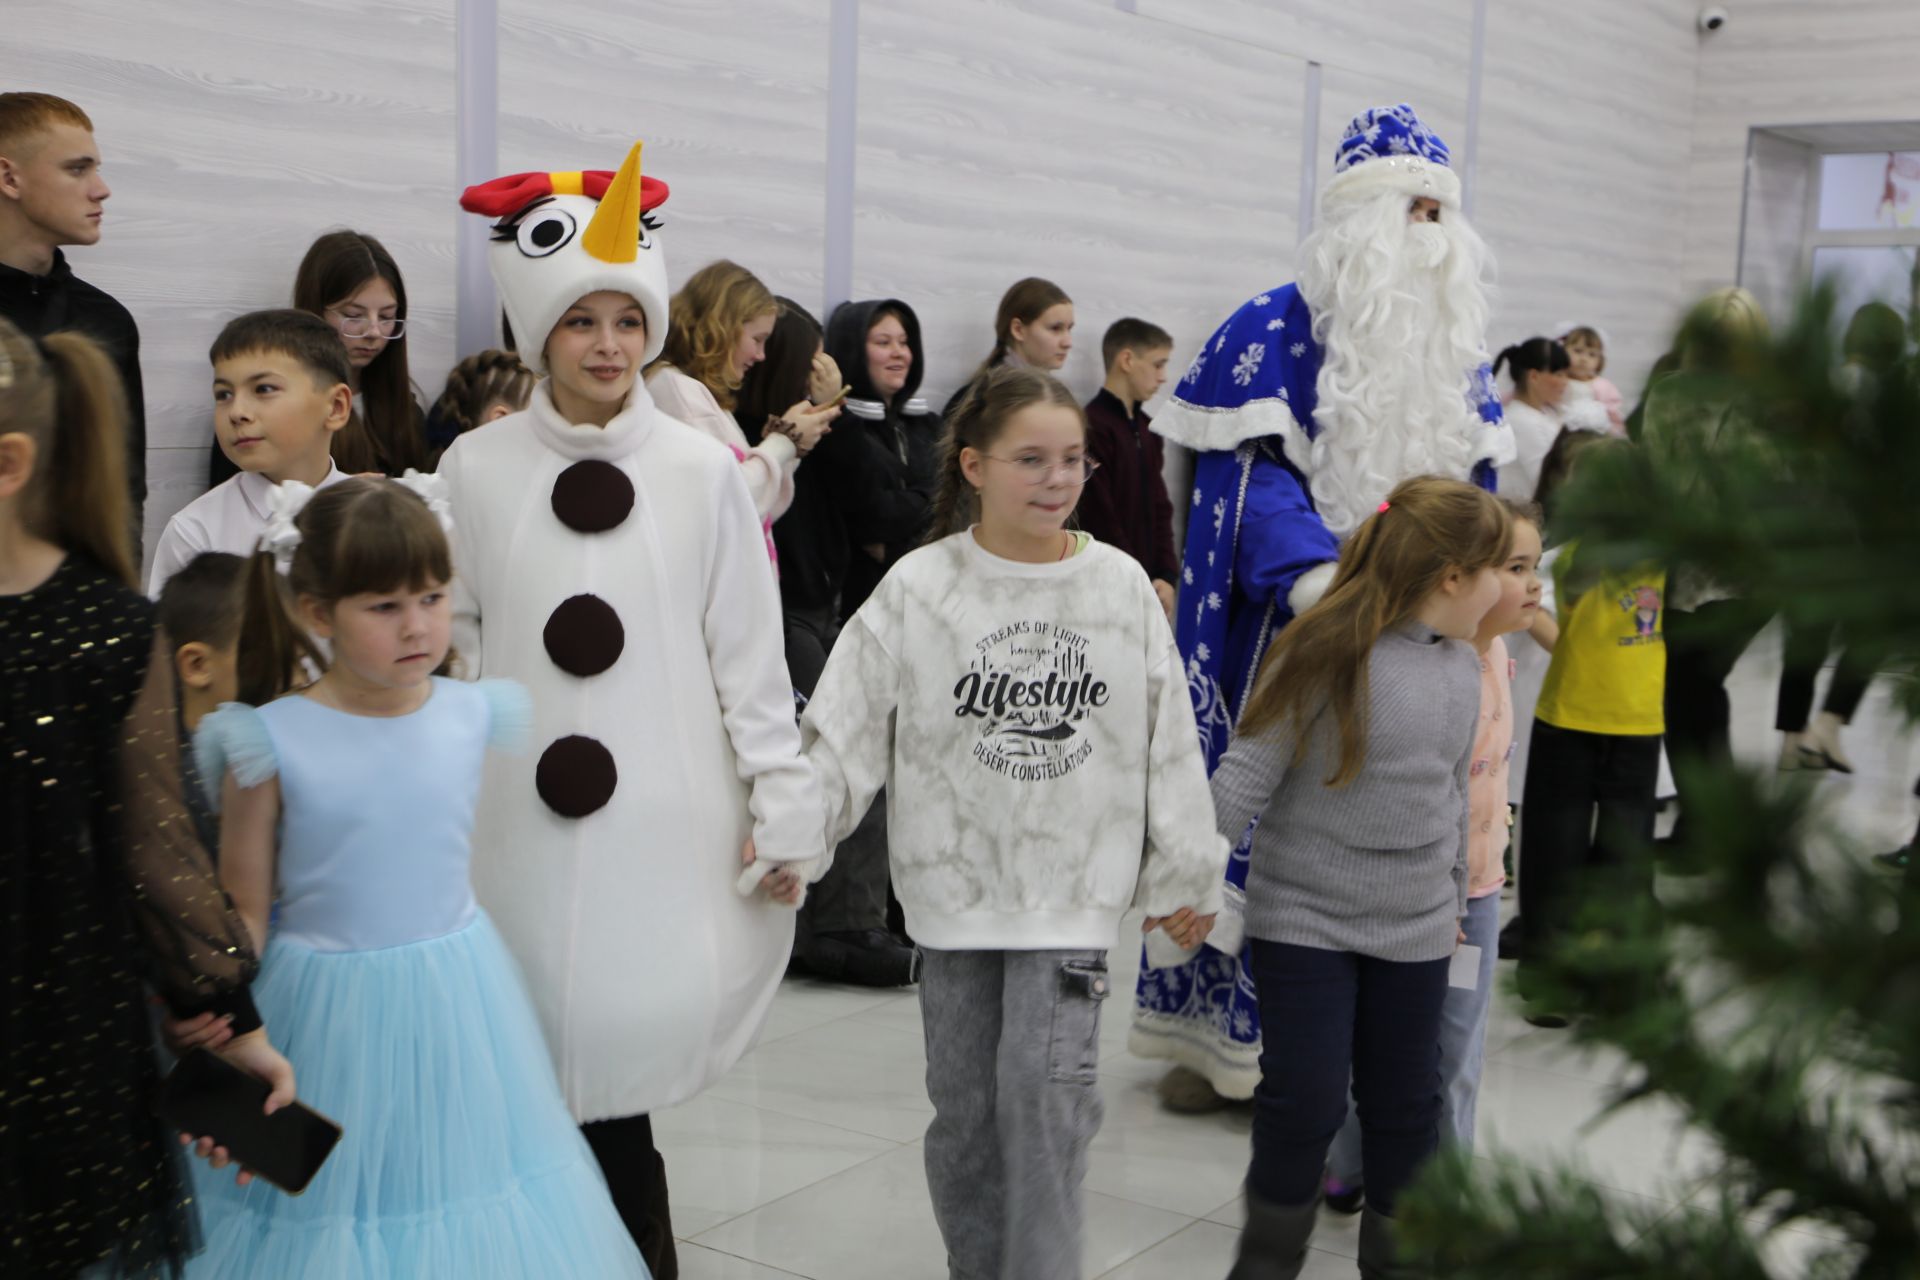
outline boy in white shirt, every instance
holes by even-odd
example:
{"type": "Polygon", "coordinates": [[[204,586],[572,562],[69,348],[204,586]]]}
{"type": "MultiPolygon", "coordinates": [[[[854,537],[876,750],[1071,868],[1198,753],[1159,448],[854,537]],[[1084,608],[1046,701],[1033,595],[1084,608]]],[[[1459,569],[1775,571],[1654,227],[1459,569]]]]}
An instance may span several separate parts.
{"type": "Polygon", "coordinates": [[[294,480],[320,489],[346,477],[332,463],[330,451],[335,434],[347,426],[353,406],[346,349],[337,332],[321,318],[293,309],[250,312],[228,323],[211,348],[216,435],[222,451],[242,470],[177,512],[168,523],[157,547],[149,581],[149,595],[158,598],[167,579],[204,551],[252,555],[270,517],[273,487],[294,480]]]}

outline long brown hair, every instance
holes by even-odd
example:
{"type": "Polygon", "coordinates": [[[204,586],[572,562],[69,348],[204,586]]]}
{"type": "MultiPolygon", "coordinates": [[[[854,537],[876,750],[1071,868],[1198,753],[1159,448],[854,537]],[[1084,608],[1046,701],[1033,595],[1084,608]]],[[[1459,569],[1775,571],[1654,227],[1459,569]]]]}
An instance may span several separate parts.
{"type": "MultiPolygon", "coordinates": [[[[261,706],[295,687],[304,664],[318,671],[327,665],[322,652],[292,611],[297,600],[305,595],[328,607],[351,595],[423,589],[452,580],[451,545],[438,520],[418,495],[392,480],[355,477],[318,491],[294,520],[302,537],[283,580],[271,551],[256,552],[246,569],[237,674],[240,700],[261,706]]],[[[449,671],[454,660],[451,650],[436,675],[449,671]]]]}
{"type": "MultiPolygon", "coordinates": [[[[347,427],[336,434],[330,451],[340,470],[353,474],[375,471],[397,476],[409,467],[426,468],[427,456],[423,424],[410,379],[405,332],[403,328],[359,374],[358,388],[365,413],[356,410],[347,427]]],[[[293,289],[292,306],[322,318],[328,307],[338,305],[376,277],[386,281],[396,297],[396,318],[405,322],[408,312],[407,292],[395,260],[376,238],[356,231],[344,230],[323,234],[313,242],[300,264],[293,289]]]]}
{"type": "Polygon", "coordinates": [[[1071,304],[1071,298],[1057,285],[1043,278],[1027,277],[1018,281],[1007,290],[1000,301],[995,317],[995,343],[993,349],[973,375],[976,379],[1001,363],[1013,346],[1012,325],[1016,321],[1029,326],[1054,305],[1071,304]]]}
{"type": "Polygon", "coordinates": [[[732,372],[732,356],[740,337],[741,327],[757,317],[771,313],[777,315],[780,305],[767,287],[746,268],[722,258],[696,271],[670,299],[668,329],[661,355],[648,369],[669,364],[705,385],[723,409],[732,410],[739,383],[732,372]]]}
{"type": "Polygon", "coordinates": [[[766,345],[765,359],[747,372],[736,395],[735,418],[750,443],[759,444],[767,419],[781,414],[792,405],[809,397],[814,355],[822,348],[822,330],[817,320],[793,299],[775,296],[780,312],[766,345]]]}
{"type": "Polygon", "coordinates": [[[1337,767],[1325,785],[1340,787],[1357,777],[1365,760],[1371,651],[1388,628],[1412,616],[1452,571],[1477,572],[1503,563],[1511,543],[1512,515],[1497,498],[1472,484],[1425,475],[1401,483],[1390,495],[1385,506],[1364,522],[1344,544],[1335,579],[1321,600],[1282,629],[1264,660],[1238,732],[1256,735],[1286,724],[1296,733],[1294,764],[1304,760],[1311,727],[1322,713],[1331,713],[1338,728],[1340,747],[1337,767]]]}
{"type": "Polygon", "coordinates": [[[936,494],[933,501],[926,542],[931,543],[966,529],[978,516],[978,498],[962,471],[961,454],[966,447],[983,453],[991,447],[1014,415],[1030,405],[1043,404],[1071,409],[1085,426],[1084,412],[1072,393],[1053,377],[1037,370],[1016,366],[991,367],[969,387],[946,422],[936,494]]]}
{"type": "Polygon", "coordinates": [[[0,434],[21,433],[33,441],[36,452],[34,472],[19,499],[22,522],[29,533],[69,551],[84,553],[127,586],[138,588],[138,560],[130,533],[131,507],[127,483],[126,398],[116,366],[95,341],[75,333],[56,333],[36,343],[8,321],[0,317],[0,434]]]}

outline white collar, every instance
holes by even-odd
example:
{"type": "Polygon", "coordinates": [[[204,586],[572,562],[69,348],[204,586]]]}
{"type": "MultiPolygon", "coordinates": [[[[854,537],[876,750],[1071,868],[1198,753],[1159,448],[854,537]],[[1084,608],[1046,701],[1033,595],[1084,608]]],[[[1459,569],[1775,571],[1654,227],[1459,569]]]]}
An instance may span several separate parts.
{"type": "Polygon", "coordinates": [[[571,459],[612,461],[625,457],[638,449],[651,434],[657,420],[663,417],[643,380],[636,376],[632,389],[620,412],[603,427],[570,423],[555,407],[551,394],[551,380],[543,378],[535,387],[529,407],[534,429],[543,442],[563,456],[571,459]]]}
{"type": "MultiPolygon", "coordinates": [[[[272,513],[271,502],[275,484],[259,473],[242,471],[237,475],[237,488],[251,515],[264,525],[272,513]]],[[[322,489],[349,477],[337,467],[330,456],[327,473],[315,488],[322,489]]]]}

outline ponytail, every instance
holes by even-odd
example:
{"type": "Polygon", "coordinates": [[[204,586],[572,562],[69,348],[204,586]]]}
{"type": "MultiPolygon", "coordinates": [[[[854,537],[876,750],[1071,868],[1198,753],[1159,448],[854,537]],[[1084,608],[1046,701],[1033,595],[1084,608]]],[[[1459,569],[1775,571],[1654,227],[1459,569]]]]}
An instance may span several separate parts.
{"type": "Polygon", "coordinates": [[[976,519],[977,499],[962,470],[961,452],[978,433],[977,423],[985,380],[995,366],[990,362],[963,391],[961,399],[948,419],[942,439],[935,494],[931,506],[926,543],[931,544],[966,529],[976,519]]]}
{"type": "Polygon", "coordinates": [[[138,558],[132,546],[132,510],[128,492],[125,391],[117,368],[97,343],[77,333],[60,333],[43,340],[42,347],[57,388],[56,427],[50,497],[57,544],[86,553],[109,572],[138,590],[138,558]]]}
{"type": "Polygon", "coordinates": [[[242,588],[242,611],[236,663],[238,701],[255,706],[265,705],[295,687],[295,674],[309,662],[316,671],[326,666],[318,647],[292,615],[292,599],[270,551],[253,554],[245,567],[242,588]]]}
{"type": "Polygon", "coordinates": [[[1530,376],[1535,373],[1559,373],[1571,368],[1571,361],[1562,343],[1548,337],[1534,337],[1502,349],[1493,364],[1492,371],[1496,376],[1505,368],[1509,373],[1517,396],[1525,393],[1530,376]]]}
{"type": "Polygon", "coordinates": [[[1012,325],[1016,320],[1029,326],[1054,305],[1071,304],[1071,299],[1056,283],[1037,277],[1027,277],[1010,286],[1000,301],[995,317],[995,343],[989,355],[972,376],[972,381],[977,381],[1003,361],[1012,347],[1012,325]]]}
{"type": "Polygon", "coordinates": [[[20,432],[37,446],[35,473],[22,497],[22,520],[29,532],[71,552],[83,554],[130,587],[138,589],[138,562],[131,533],[132,509],[127,489],[126,398],[118,370],[97,342],[76,333],[59,333],[35,343],[10,323],[0,319],[0,368],[12,376],[0,380],[0,433],[20,432]]]}

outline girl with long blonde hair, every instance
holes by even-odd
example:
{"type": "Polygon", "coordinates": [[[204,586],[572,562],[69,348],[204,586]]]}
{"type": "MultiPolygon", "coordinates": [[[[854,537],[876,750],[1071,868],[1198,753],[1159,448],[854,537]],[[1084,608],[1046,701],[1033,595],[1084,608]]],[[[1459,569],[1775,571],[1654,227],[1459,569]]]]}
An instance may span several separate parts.
{"type": "Polygon", "coordinates": [[[731,413],[745,374],[764,360],[767,340],[780,314],[780,305],[765,285],[745,267],[721,259],[692,274],[670,301],[668,330],[662,355],[648,367],[645,384],[661,411],[714,437],[734,453],[768,533],[768,557],[775,558],[770,527],[793,504],[795,471],[840,413],[837,406],[816,407],[803,398],[778,415],[769,414],[757,444],[751,444],[731,413]]]}

